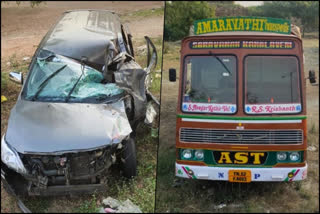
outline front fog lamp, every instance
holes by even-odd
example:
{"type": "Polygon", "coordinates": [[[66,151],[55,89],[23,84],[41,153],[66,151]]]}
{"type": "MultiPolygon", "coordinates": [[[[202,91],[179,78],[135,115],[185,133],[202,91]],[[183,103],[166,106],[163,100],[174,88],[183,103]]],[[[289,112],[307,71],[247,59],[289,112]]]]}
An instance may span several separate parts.
{"type": "Polygon", "coordinates": [[[287,154],[284,152],[278,152],[277,155],[277,159],[280,161],[285,161],[287,157],[287,154]]]}
{"type": "Polygon", "coordinates": [[[290,157],[290,160],[293,161],[298,161],[300,158],[300,156],[298,152],[292,152],[289,157],[290,157]]]}
{"type": "Polygon", "coordinates": [[[5,164],[10,168],[19,173],[26,174],[27,174],[27,171],[22,162],[17,152],[7,144],[4,139],[4,135],[1,140],[1,159],[4,164],[5,164]]]}
{"type": "Polygon", "coordinates": [[[192,157],[192,153],[191,150],[187,149],[188,150],[183,150],[182,155],[184,159],[190,159],[192,157]]]}
{"type": "Polygon", "coordinates": [[[197,150],[196,149],[195,154],[196,159],[201,160],[204,158],[204,154],[202,150],[197,150]]]}

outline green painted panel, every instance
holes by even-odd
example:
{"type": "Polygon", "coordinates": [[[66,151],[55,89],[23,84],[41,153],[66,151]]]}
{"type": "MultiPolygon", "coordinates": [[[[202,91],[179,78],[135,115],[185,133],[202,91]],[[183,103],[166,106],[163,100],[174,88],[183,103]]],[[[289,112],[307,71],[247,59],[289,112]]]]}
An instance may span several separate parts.
{"type": "Polygon", "coordinates": [[[269,32],[283,34],[291,34],[291,24],[289,20],[280,19],[276,18],[262,17],[220,17],[218,18],[212,18],[194,21],[194,34],[197,35],[209,33],[221,32],[236,31],[246,31],[265,32],[269,32]]]}
{"type": "MultiPolygon", "coordinates": [[[[289,150],[287,153],[287,160],[285,161],[278,162],[277,159],[277,153],[278,152],[274,151],[267,152],[267,156],[266,161],[262,164],[257,165],[251,164],[252,165],[246,164],[217,164],[213,155],[213,150],[203,150],[204,152],[204,160],[200,162],[203,162],[209,166],[220,167],[239,167],[256,168],[267,167],[271,167],[277,164],[278,163],[302,163],[304,158],[304,151],[299,151],[300,156],[300,160],[295,162],[289,161],[289,150]]],[[[179,149],[179,154],[180,160],[187,160],[183,158],[182,157],[182,151],[185,149],[179,149]]],[[[194,158],[194,149],[192,152],[193,157],[189,160],[195,161],[199,161],[194,158]]],[[[260,152],[258,151],[248,151],[251,152],[260,152]]],[[[244,151],[238,151],[241,152],[246,152],[244,151]]]]}

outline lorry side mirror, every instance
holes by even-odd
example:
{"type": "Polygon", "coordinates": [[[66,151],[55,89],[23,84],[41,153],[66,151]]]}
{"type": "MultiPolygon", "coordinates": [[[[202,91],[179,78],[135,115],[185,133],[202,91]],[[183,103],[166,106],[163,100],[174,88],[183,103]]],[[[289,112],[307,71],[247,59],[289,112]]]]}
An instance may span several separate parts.
{"type": "Polygon", "coordinates": [[[10,72],[9,75],[9,79],[12,80],[12,81],[17,83],[23,85],[23,76],[22,72],[18,72],[12,71],[14,72],[10,72]]]}
{"type": "Polygon", "coordinates": [[[310,70],[309,73],[309,77],[308,78],[311,84],[316,83],[316,79],[315,72],[314,70],[310,70]]]}
{"type": "Polygon", "coordinates": [[[175,82],[176,80],[176,69],[172,68],[170,68],[169,71],[169,81],[171,82],[175,82]]]}

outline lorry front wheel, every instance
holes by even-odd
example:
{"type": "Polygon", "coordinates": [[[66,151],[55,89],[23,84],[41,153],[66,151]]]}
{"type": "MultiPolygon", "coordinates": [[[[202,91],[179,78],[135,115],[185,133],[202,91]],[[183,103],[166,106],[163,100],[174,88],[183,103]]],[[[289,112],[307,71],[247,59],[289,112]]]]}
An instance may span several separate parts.
{"type": "Polygon", "coordinates": [[[134,139],[131,138],[125,142],[122,153],[122,165],[123,175],[128,178],[132,178],[132,177],[136,176],[137,172],[136,171],[137,167],[136,154],[135,143],[134,139]]]}

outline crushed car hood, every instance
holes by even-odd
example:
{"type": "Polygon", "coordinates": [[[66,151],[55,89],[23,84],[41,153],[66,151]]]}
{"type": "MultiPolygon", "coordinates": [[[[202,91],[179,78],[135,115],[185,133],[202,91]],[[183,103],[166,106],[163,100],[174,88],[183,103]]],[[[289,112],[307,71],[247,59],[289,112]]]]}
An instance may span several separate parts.
{"type": "Polygon", "coordinates": [[[98,104],[76,103],[59,103],[35,102],[19,99],[17,103],[11,112],[6,135],[6,142],[10,145],[19,153],[61,153],[85,151],[92,150],[109,145],[119,143],[132,131],[126,115],[123,101],[118,101],[112,104],[98,104]]]}

